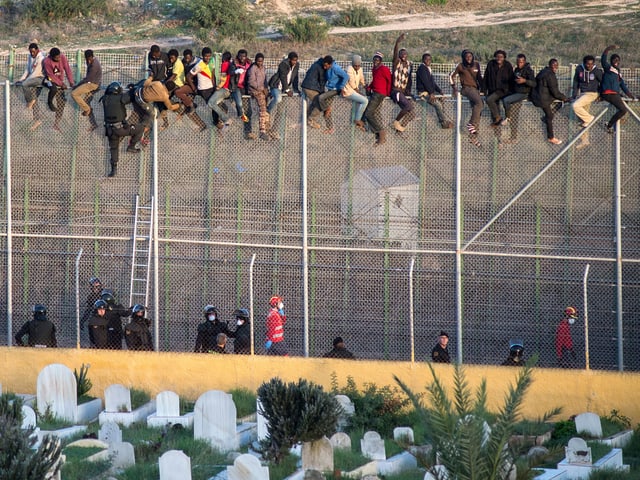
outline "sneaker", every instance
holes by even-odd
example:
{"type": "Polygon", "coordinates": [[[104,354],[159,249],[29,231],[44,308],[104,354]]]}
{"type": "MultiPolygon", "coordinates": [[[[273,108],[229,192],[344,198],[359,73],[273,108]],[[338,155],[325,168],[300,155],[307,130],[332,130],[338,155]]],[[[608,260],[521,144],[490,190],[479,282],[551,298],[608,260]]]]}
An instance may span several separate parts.
{"type": "Polygon", "coordinates": [[[126,152],[131,153],[139,153],[141,150],[133,145],[129,145],[126,150],[126,152]]]}
{"type": "Polygon", "coordinates": [[[492,127],[497,127],[501,125],[503,120],[501,119],[503,118],[498,118],[492,123],[491,124],[492,127]]]}
{"type": "Polygon", "coordinates": [[[30,128],[31,131],[35,131],[37,129],[42,125],[42,121],[40,120],[36,120],[32,125],[30,128]]]}
{"type": "Polygon", "coordinates": [[[395,120],[393,123],[393,126],[397,131],[402,132],[406,130],[406,127],[402,126],[402,125],[399,120],[395,120]]]}
{"type": "Polygon", "coordinates": [[[62,132],[61,128],[60,127],[57,123],[54,123],[52,128],[54,128],[52,129],[58,132],[62,132]]]}
{"type": "Polygon", "coordinates": [[[500,123],[501,126],[507,126],[509,122],[509,118],[507,117],[508,118],[504,118],[500,123]]]}
{"type": "Polygon", "coordinates": [[[475,135],[471,135],[469,138],[470,143],[477,147],[478,147],[482,146],[477,137],[477,135],[473,134],[475,135]]]}
{"type": "Polygon", "coordinates": [[[184,111],[184,113],[188,115],[189,114],[193,112],[194,110],[193,106],[188,106],[184,111]]]}
{"type": "Polygon", "coordinates": [[[364,122],[361,120],[356,120],[354,123],[357,128],[362,131],[365,132],[366,130],[364,122]]]}
{"type": "Polygon", "coordinates": [[[117,167],[116,165],[112,165],[111,168],[110,173],[109,171],[108,177],[114,177],[117,173],[117,167]]]}
{"type": "Polygon", "coordinates": [[[559,139],[554,137],[555,138],[552,138],[548,139],[549,143],[551,143],[555,145],[559,145],[563,142],[559,139]]]}
{"type": "Polygon", "coordinates": [[[141,138],[140,142],[142,146],[146,146],[150,145],[150,139],[144,137],[142,138],[141,138]]]}
{"type": "Polygon", "coordinates": [[[327,134],[333,134],[335,133],[335,129],[332,127],[333,128],[328,128],[324,130],[324,133],[327,134]]]}
{"type": "Polygon", "coordinates": [[[267,140],[265,141],[271,140],[271,137],[265,132],[261,132],[259,138],[262,140],[267,140]]]}
{"type": "Polygon", "coordinates": [[[248,123],[249,122],[249,118],[246,114],[242,114],[241,119],[244,123],[248,123]]]}
{"type": "Polygon", "coordinates": [[[607,131],[609,134],[613,134],[615,131],[614,127],[609,125],[610,124],[605,123],[605,127],[607,131]]]}
{"type": "Polygon", "coordinates": [[[255,133],[249,132],[244,135],[244,138],[247,140],[255,140],[257,138],[255,133]]]}

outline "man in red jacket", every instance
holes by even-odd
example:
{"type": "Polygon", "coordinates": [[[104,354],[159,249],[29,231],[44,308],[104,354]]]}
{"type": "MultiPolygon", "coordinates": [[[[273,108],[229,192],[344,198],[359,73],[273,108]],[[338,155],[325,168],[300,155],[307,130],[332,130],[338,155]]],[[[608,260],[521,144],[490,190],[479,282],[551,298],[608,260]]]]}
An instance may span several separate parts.
{"type": "Polygon", "coordinates": [[[367,93],[370,97],[367,107],[363,115],[363,119],[367,122],[371,131],[375,134],[376,138],[375,144],[378,145],[385,143],[386,139],[386,133],[384,125],[380,115],[380,111],[383,100],[391,95],[392,77],[389,68],[382,64],[383,54],[377,51],[373,57],[372,77],[372,81],[366,88],[367,93]]]}
{"type": "Polygon", "coordinates": [[[269,301],[270,309],[267,318],[267,330],[265,347],[268,355],[288,356],[288,351],[284,339],[284,326],[286,322],[286,316],[284,312],[284,308],[283,299],[278,296],[272,296],[269,301]]]}

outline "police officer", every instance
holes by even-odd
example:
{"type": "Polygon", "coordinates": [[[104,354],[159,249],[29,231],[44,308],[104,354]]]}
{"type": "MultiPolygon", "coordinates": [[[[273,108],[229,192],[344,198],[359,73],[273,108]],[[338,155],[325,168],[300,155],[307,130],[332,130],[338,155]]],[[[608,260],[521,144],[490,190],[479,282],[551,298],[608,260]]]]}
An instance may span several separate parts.
{"type": "Polygon", "coordinates": [[[223,333],[228,336],[230,334],[226,323],[222,323],[219,318],[219,313],[217,308],[211,305],[204,306],[204,313],[205,321],[198,325],[196,342],[194,352],[205,353],[214,351],[217,344],[217,336],[219,333],[223,333]]]}
{"type": "Polygon", "coordinates": [[[132,308],[131,322],[125,327],[125,340],[129,350],[149,351],[153,351],[152,337],[149,329],[151,321],[145,317],[146,310],[144,306],[140,304],[136,304],[132,308]]]}
{"type": "Polygon", "coordinates": [[[127,123],[126,119],[127,115],[126,105],[132,102],[132,95],[128,92],[123,92],[122,86],[117,82],[112,82],[107,88],[105,94],[100,100],[103,105],[105,125],[105,134],[108,139],[111,156],[111,170],[108,176],[111,177],[116,176],[119,157],[119,145],[122,137],[131,136],[127,152],[136,153],[141,150],[134,146],[141,138],[144,131],[144,126],[139,123],[133,124],[127,123]]]}
{"type": "Polygon", "coordinates": [[[447,332],[441,330],[439,337],[438,343],[433,347],[431,355],[432,361],[436,363],[450,363],[450,355],[448,349],[449,336],[447,332]]]}
{"type": "Polygon", "coordinates": [[[234,332],[229,333],[230,337],[234,338],[234,353],[239,354],[251,354],[251,342],[250,319],[249,310],[242,308],[234,310],[233,314],[236,320],[236,328],[234,332]]]}
{"type": "Polygon", "coordinates": [[[56,330],[55,326],[51,321],[47,320],[46,313],[46,307],[40,303],[33,306],[33,320],[26,322],[16,334],[15,338],[17,346],[25,346],[24,340],[24,336],[27,335],[27,346],[34,347],[45,348],[47,347],[52,348],[57,347],[57,342],[55,334],[56,330]]]}
{"type": "Polygon", "coordinates": [[[89,284],[90,290],[87,296],[86,303],[86,307],[80,321],[80,328],[82,329],[87,321],[95,311],[95,302],[100,299],[101,291],[102,293],[103,288],[101,280],[97,277],[94,276],[89,279],[89,284]]]}
{"type": "Polygon", "coordinates": [[[109,348],[108,339],[108,323],[109,321],[106,315],[108,305],[103,299],[99,299],[94,302],[94,313],[88,322],[89,338],[95,348],[104,349],[109,348]]]}
{"type": "Polygon", "coordinates": [[[521,342],[511,342],[509,356],[501,365],[506,366],[522,366],[525,364],[524,359],[524,350],[523,346],[521,342]]]}
{"type": "Polygon", "coordinates": [[[110,290],[102,290],[101,299],[106,303],[107,333],[107,349],[121,350],[123,333],[121,317],[126,317],[130,316],[130,311],[118,303],[117,305],[113,292],[110,290]]]}

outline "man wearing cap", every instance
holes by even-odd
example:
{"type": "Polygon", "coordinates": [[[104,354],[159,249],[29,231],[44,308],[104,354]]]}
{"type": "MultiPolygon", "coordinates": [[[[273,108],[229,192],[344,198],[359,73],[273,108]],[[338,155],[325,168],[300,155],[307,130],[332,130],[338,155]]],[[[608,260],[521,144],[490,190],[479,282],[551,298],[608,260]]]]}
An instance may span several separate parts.
{"type": "Polygon", "coordinates": [[[342,337],[336,337],[333,341],[333,349],[323,355],[323,357],[328,358],[356,359],[353,353],[346,349],[344,342],[342,337]]]}
{"type": "Polygon", "coordinates": [[[269,301],[270,309],[266,320],[267,332],[266,334],[267,340],[265,344],[267,355],[288,356],[288,351],[284,339],[284,326],[286,322],[286,316],[284,312],[284,308],[283,299],[276,295],[271,297],[269,301]]]}
{"type": "Polygon", "coordinates": [[[348,67],[347,72],[349,78],[342,91],[342,95],[344,98],[352,101],[356,107],[354,118],[354,123],[360,130],[365,131],[365,125],[362,120],[364,112],[368,104],[368,100],[366,96],[361,94],[360,91],[361,87],[364,88],[365,84],[364,75],[361,66],[361,55],[353,55],[352,64],[348,67]]]}
{"type": "Polygon", "coordinates": [[[370,129],[376,136],[376,146],[386,142],[386,133],[383,122],[380,115],[380,111],[383,100],[391,95],[392,80],[391,73],[388,67],[382,64],[383,56],[381,52],[376,52],[373,57],[372,77],[372,81],[366,88],[369,97],[369,102],[363,116],[369,125],[370,129]]]}
{"type": "Polygon", "coordinates": [[[449,334],[445,331],[441,331],[439,337],[439,341],[432,350],[431,355],[432,361],[436,363],[450,363],[450,355],[448,349],[449,334]]]}
{"type": "Polygon", "coordinates": [[[575,366],[576,355],[573,349],[573,345],[570,326],[574,324],[577,317],[577,308],[570,306],[564,309],[564,316],[558,325],[556,331],[555,344],[557,363],[558,367],[563,368],[574,368],[575,366]]]}

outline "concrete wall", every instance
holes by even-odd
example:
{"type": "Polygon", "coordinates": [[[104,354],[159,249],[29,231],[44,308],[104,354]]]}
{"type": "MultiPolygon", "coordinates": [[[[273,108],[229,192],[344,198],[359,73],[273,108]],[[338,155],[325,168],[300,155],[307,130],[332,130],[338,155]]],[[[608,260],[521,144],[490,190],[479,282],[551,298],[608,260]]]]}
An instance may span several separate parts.
{"type": "MultiPolygon", "coordinates": [[[[302,377],[330,388],[332,371],[336,373],[340,385],[344,385],[349,374],[360,387],[365,382],[372,382],[380,386],[396,384],[392,375],[396,375],[415,390],[422,392],[432,378],[427,364],[404,362],[353,361],[316,358],[216,355],[176,353],[134,352],[126,351],[116,352],[82,349],[39,349],[12,347],[0,347],[0,380],[3,392],[35,393],[37,376],[41,369],[50,363],[61,363],[72,369],[79,369],[84,362],[90,364],[89,377],[93,383],[92,396],[102,396],[105,388],[114,383],[145,390],[154,395],[163,390],[172,390],[184,397],[194,400],[202,393],[211,389],[227,390],[237,387],[244,387],[254,390],[263,382],[277,376],[287,381],[294,381],[302,377]]],[[[542,369],[535,370],[533,383],[526,398],[522,414],[528,418],[534,418],[556,406],[564,407],[563,418],[586,411],[607,414],[614,408],[631,418],[634,424],[640,422],[640,403],[637,398],[640,387],[640,373],[624,373],[601,371],[542,369]]],[[[514,382],[517,370],[512,367],[470,365],[465,367],[470,385],[474,390],[483,377],[487,379],[490,409],[502,403],[508,386],[514,382]]],[[[436,372],[447,386],[451,387],[453,367],[449,365],[435,365],[436,372]]]]}

